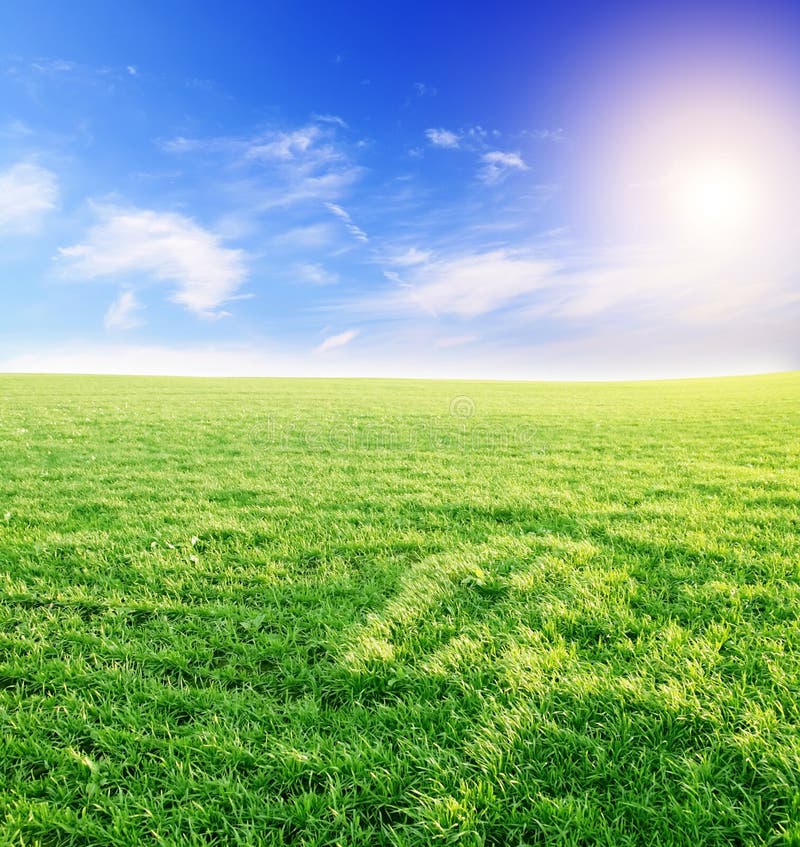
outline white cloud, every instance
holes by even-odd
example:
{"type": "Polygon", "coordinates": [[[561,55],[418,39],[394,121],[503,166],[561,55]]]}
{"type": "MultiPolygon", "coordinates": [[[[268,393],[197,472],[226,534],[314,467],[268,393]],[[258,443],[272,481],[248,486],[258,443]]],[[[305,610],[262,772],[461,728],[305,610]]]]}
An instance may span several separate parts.
{"type": "Polygon", "coordinates": [[[338,304],[344,314],[397,318],[438,317],[476,318],[513,305],[514,309],[502,316],[507,328],[520,328],[545,320],[561,327],[585,326],[592,321],[618,321],[628,329],[649,325],[654,315],[662,325],[685,329],[722,324],[763,313],[773,319],[800,305],[800,298],[789,270],[766,275],[756,258],[748,262],[738,255],[711,262],[699,262],[697,258],[670,254],[660,250],[607,251],[588,267],[584,258],[552,260],[500,249],[454,256],[407,267],[402,275],[389,269],[382,272],[391,285],[381,292],[338,304]]]}
{"type": "Polygon", "coordinates": [[[409,281],[402,283],[382,296],[363,301],[359,304],[366,310],[393,314],[422,312],[434,315],[454,315],[462,317],[473,317],[491,312],[508,304],[521,295],[551,286],[556,267],[552,262],[519,257],[502,250],[495,250],[426,264],[418,267],[409,281]]]}
{"type": "Polygon", "coordinates": [[[331,114],[321,114],[313,113],[311,119],[317,122],[334,124],[344,129],[349,129],[348,124],[340,116],[331,114]]]}
{"type": "Polygon", "coordinates": [[[519,153],[514,152],[491,151],[482,155],[481,160],[485,164],[479,174],[482,181],[489,185],[498,183],[512,170],[526,171],[528,167],[522,159],[519,153]]]}
{"type": "Polygon", "coordinates": [[[422,251],[412,246],[404,252],[387,257],[386,261],[390,264],[403,267],[416,265],[424,263],[430,259],[431,255],[431,251],[422,251]]]}
{"type": "Polygon", "coordinates": [[[199,315],[218,318],[220,305],[234,298],[247,276],[243,251],[224,247],[217,236],[183,215],[146,210],[97,207],[101,221],[90,229],[82,243],[60,249],[59,253],[70,275],[87,279],[128,277],[144,274],[157,281],[173,284],[172,300],[199,315]]]}
{"type": "Polygon", "coordinates": [[[367,234],[353,223],[352,219],[348,212],[340,206],[331,202],[326,202],[325,205],[329,211],[344,222],[349,232],[358,240],[365,243],[369,241],[367,234]]]}
{"type": "Polygon", "coordinates": [[[141,321],[136,317],[136,313],[143,308],[132,291],[128,290],[122,292],[119,296],[110,306],[105,315],[104,324],[107,329],[127,330],[141,325],[141,321]]]}
{"type": "MultiPolygon", "coordinates": [[[[321,131],[319,127],[312,125],[290,132],[282,132],[266,136],[255,140],[248,145],[246,156],[252,159],[279,160],[287,161],[300,158],[307,154],[321,135],[321,131]]],[[[315,158],[319,157],[325,159],[338,158],[338,154],[331,149],[322,150],[316,149],[315,158]]]]}
{"type": "Polygon", "coordinates": [[[135,66],[131,65],[127,65],[126,68],[127,73],[132,76],[137,76],[138,74],[138,70],[135,66]]]}
{"type": "Polygon", "coordinates": [[[330,245],[336,239],[336,229],[334,223],[315,223],[290,229],[277,235],[271,240],[273,245],[281,249],[314,250],[330,245]]]}
{"type": "Polygon", "coordinates": [[[297,266],[296,272],[296,276],[300,281],[310,283],[314,285],[328,285],[337,283],[339,279],[338,275],[327,270],[321,265],[317,263],[304,263],[297,266]]]}
{"type": "Polygon", "coordinates": [[[444,129],[429,128],[424,133],[432,145],[444,148],[454,149],[459,147],[460,139],[459,135],[451,131],[444,129]]]}
{"type": "MultiPolygon", "coordinates": [[[[466,134],[469,139],[475,142],[480,143],[484,141],[489,133],[480,125],[476,125],[466,130],[466,134]]],[[[495,130],[491,133],[496,136],[499,135],[499,131],[495,130]]]]}
{"type": "Polygon", "coordinates": [[[327,120],[328,127],[312,124],[292,131],[265,133],[238,146],[237,153],[243,152],[243,160],[269,170],[272,184],[265,190],[262,175],[252,184],[256,208],[263,210],[314,201],[335,201],[362,175],[362,169],[351,164],[345,152],[335,139],[336,121],[327,120]]]}
{"type": "Polygon", "coordinates": [[[315,353],[324,353],[334,349],[340,348],[346,345],[354,339],[359,334],[359,330],[348,330],[339,334],[326,338],[319,346],[315,348],[315,353]]]}
{"type": "Polygon", "coordinates": [[[4,171],[0,171],[0,232],[25,233],[35,232],[46,214],[56,208],[59,197],[58,179],[52,172],[37,165],[21,162],[4,171]]]}
{"type": "Polygon", "coordinates": [[[335,170],[319,175],[308,174],[307,168],[298,168],[292,173],[285,173],[285,186],[264,193],[257,207],[262,210],[266,210],[277,207],[286,207],[305,202],[337,199],[362,175],[362,169],[357,167],[335,170]]]}
{"type": "Polygon", "coordinates": [[[761,310],[775,314],[797,302],[796,288],[789,272],[767,271],[757,255],[741,256],[734,252],[712,259],[683,254],[679,250],[653,249],[648,251],[628,249],[607,252],[603,256],[604,263],[560,274],[558,287],[545,303],[539,304],[531,313],[546,313],[568,321],[584,321],[613,313],[638,322],[655,313],[663,325],[705,326],[755,315],[761,310]]]}
{"type": "Polygon", "coordinates": [[[350,222],[351,218],[349,214],[340,206],[334,203],[329,202],[325,204],[326,208],[337,217],[346,222],[350,222]]]}
{"type": "Polygon", "coordinates": [[[176,138],[158,142],[160,147],[166,152],[173,153],[186,153],[200,150],[209,149],[209,143],[196,139],[187,138],[183,136],[174,137],[176,138]]]}
{"type": "Polygon", "coordinates": [[[478,336],[474,335],[462,335],[442,338],[437,340],[435,346],[440,349],[446,349],[471,343],[478,340],[478,336]]]}
{"type": "Polygon", "coordinates": [[[31,63],[32,68],[40,72],[49,74],[64,73],[69,73],[76,70],[78,66],[75,62],[59,59],[41,59],[31,63]]]}
{"type": "Polygon", "coordinates": [[[556,143],[560,143],[566,140],[565,132],[561,127],[556,129],[541,129],[530,131],[525,131],[521,134],[527,135],[536,140],[556,143]]]}
{"type": "Polygon", "coordinates": [[[313,123],[290,130],[271,130],[249,138],[222,137],[201,139],[180,137],[160,142],[161,149],[174,154],[202,153],[221,156],[241,173],[250,173],[228,186],[236,198],[238,208],[246,205],[251,213],[258,213],[278,207],[287,207],[305,202],[335,201],[362,175],[363,169],[352,164],[346,148],[337,140],[336,131],[345,123],[336,115],[317,115],[313,123]]]}

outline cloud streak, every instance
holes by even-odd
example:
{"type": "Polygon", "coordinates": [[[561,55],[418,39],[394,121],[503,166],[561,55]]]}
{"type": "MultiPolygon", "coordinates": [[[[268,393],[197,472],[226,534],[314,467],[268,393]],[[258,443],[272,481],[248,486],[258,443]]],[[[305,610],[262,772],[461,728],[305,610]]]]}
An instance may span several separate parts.
{"type": "Polygon", "coordinates": [[[128,290],[122,292],[116,300],[111,304],[104,317],[104,326],[110,330],[127,330],[140,326],[142,322],[136,317],[136,313],[143,308],[136,298],[134,293],[128,290]]]}
{"type": "Polygon", "coordinates": [[[363,243],[367,243],[369,239],[366,233],[356,225],[354,223],[349,213],[339,205],[331,202],[326,202],[325,206],[332,214],[344,222],[351,235],[357,240],[363,243]]]}
{"type": "Polygon", "coordinates": [[[378,296],[361,300],[356,306],[370,312],[395,315],[427,314],[434,316],[454,316],[472,318],[490,313],[507,305],[522,295],[550,286],[557,267],[553,262],[517,256],[504,250],[496,250],[427,263],[417,267],[408,279],[402,279],[393,273],[389,278],[397,283],[393,288],[378,296]]]}
{"type": "Polygon", "coordinates": [[[309,263],[299,264],[296,269],[295,276],[299,281],[319,286],[335,284],[339,281],[338,275],[327,270],[320,263],[309,263]]]}
{"type": "Polygon", "coordinates": [[[342,347],[348,344],[359,334],[358,330],[351,329],[329,337],[324,340],[320,345],[315,348],[314,352],[320,354],[328,352],[342,347]]]}
{"type": "Polygon", "coordinates": [[[163,151],[178,155],[194,155],[218,157],[227,170],[236,175],[236,181],[230,185],[240,203],[244,201],[257,212],[306,203],[338,200],[362,175],[363,169],[353,164],[347,148],[337,137],[337,131],[347,126],[337,115],[316,115],[312,123],[289,130],[269,130],[250,137],[189,138],[182,136],[160,142],[163,151]]]}

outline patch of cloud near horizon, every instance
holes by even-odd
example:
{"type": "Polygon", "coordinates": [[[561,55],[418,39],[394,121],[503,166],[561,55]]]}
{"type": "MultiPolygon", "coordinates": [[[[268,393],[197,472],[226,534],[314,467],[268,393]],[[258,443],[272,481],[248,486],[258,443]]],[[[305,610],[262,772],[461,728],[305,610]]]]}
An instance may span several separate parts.
{"type": "Polygon", "coordinates": [[[69,276],[86,279],[121,279],[145,275],[153,281],[173,284],[171,300],[197,315],[205,317],[220,317],[219,307],[236,296],[247,275],[244,253],[240,250],[224,247],[219,237],[187,217],[176,213],[161,213],[143,209],[100,206],[96,208],[100,221],[90,229],[81,243],[59,249],[60,260],[69,276]]]}
{"type": "Polygon", "coordinates": [[[660,252],[611,251],[589,265],[582,259],[555,259],[501,249],[450,256],[383,274],[392,284],[381,292],[340,304],[346,314],[415,319],[424,315],[438,319],[453,317],[465,320],[481,319],[481,328],[486,329],[490,314],[513,306],[513,313],[503,317],[507,330],[527,326],[546,318],[565,327],[584,327],[599,316],[614,316],[626,332],[642,330],[657,321],[659,325],[690,330],[764,314],[783,314],[800,306],[800,302],[787,275],[772,279],[757,276],[758,264],[737,269],[725,261],[711,266],[660,252]]]}
{"type": "Polygon", "coordinates": [[[0,171],[0,232],[21,233],[32,233],[37,231],[45,215],[58,207],[59,191],[58,181],[54,173],[36,164],[20,162],[4,171],[0,171]]]}
{"type": "Polygon", "coordinates": [[[446,349],[461,346],[472,343],[478,340],[478,335],[464,335],[462,336],[451,336],[438,339],[435,343],[435,347],[439,349],[446,349]]]}
{"type": "Polygon", "coordinates": [[[326,338],[320,345],[315,348],[314,353],[324,353],[344,346],[351,342],[359,333],[359,330],[352,329],[326,338]]]}
{"type": "Polygon", "coordinates": [[[515,255],[504,249],[475,254],[426,263],[416,266],[408,277],[402,278],[393,273],[388,277],[396,283],[394,288],[377,297],[364,299],[357,305],[364,309],[378,313],[401,314],[425,313],[436,316],[450,315],[465,318],[471,318],[492,312],[507,305],[520,296],[549,286],[558,267],[554,262],[515,255]]]}
{"type": "Polygon", "coordinates": [[[142,322],[135,315],[143,308],[132,291],[127,290],[122,292],[116,300],[111,304],[104,317],[104,326],[110,330],[127,330],[140,326],[142,322]]]}

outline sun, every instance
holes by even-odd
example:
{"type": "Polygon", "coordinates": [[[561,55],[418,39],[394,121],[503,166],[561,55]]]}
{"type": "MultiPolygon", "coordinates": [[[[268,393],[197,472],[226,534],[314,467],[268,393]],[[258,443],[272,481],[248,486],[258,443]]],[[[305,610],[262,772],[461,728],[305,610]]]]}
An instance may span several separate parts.
{"type": "Polygon", "coordinates": [[[759,210],[758,181],[747,163],[741,161],[710,158],[678,163],[667,181],[670,211],[677,225],[689,233],[702,237],[727,236],[745,229],[757,218],[759,210]]]}

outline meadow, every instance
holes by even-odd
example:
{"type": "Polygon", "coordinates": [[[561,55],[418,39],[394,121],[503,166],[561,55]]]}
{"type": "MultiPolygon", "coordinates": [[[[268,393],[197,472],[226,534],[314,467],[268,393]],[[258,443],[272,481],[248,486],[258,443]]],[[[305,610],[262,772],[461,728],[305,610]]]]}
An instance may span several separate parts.
{"type": "Polygon", "coordinates": [[[0,844],[18,846],[201,845],[800,845],[800,373],[741,378],[606,384],[0,376],[0,844]]]}

